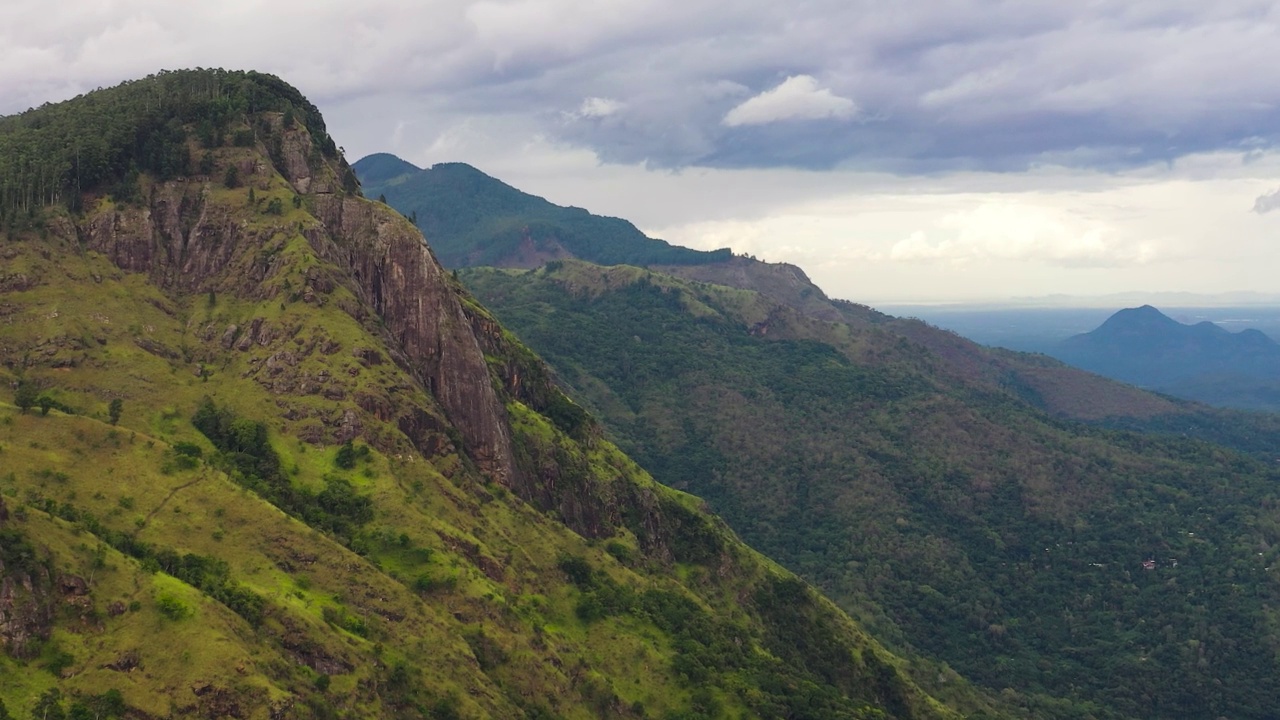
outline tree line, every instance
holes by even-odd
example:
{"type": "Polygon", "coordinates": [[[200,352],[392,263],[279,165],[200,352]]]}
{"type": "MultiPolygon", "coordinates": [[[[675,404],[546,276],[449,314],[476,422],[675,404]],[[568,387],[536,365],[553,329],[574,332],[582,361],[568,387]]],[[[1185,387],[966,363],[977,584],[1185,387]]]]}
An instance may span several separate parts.
{"type": "Polygon", "coordinates": [[[99,89],[66,102],[47,104],[16,115],[0,118],[0,223],[7,225],[32,216],[42,207],[61,203],[77,211],[83,192],[104,189],[120,199],[131,199],[139,175],[145,172],[163,181],[190,172],[189,127],[197,128],[197,136],[206,147],[221,145],[230,123],[243,116],[270,111],[285,113],[288,119],[298,118],[308,129],[324,157],[337,157],[338,149],[327,132],[318,109],[294,88],[273,75],[216,69],[165,71],[107,89],[99,89]]]}

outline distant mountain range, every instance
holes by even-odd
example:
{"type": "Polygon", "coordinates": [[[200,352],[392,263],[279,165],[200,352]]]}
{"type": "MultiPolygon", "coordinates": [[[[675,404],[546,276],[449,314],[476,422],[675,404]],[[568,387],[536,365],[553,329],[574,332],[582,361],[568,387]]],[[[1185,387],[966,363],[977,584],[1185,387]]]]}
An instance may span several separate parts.
{"type": "Polygon", "coordinates": [[[1209,321],[1190,325],[1178,322],[1149,305],[1118,311],[1095,330],[1068,338],[1050,352],[1063,361],[1086,370],[1142,387],[1212,404],[1249,409],[1280,410],[1280,343],[1254,328],[1232,333],[1209,321]]]}

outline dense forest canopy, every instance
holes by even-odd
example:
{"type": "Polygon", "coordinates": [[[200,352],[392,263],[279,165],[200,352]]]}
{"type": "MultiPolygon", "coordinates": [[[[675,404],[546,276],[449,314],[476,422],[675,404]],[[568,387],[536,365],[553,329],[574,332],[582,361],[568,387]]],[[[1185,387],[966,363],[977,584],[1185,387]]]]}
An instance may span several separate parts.
{"type": "Polygon", "coordinates": [[[887,641],[946,662],[963,676],[993,690],[1019,693],[1040,718],[1271,718],[1280,695],[1275,648],[1280,645],[1273,619],[1280,595],[1273,568],[1280,557],[1276,464],[1187,438],[1106,430],[1047,416],[1010,395],[951,382],[932,367],[938,359],[890,334],[860,333],[857,343],[874,347],[860,363],[843,356],[835,327],[828,342],[789,337],[785,314],[770,316],[768,335],[752,331],[735,313],[742,292],[636,271],[627,282],[621,269],[557,262],[535,272],[467,270],[460,277],[484,304],[547,360],[624,449],[660,481],[702,496],[745,540],[814,583],[887,641]]]}
{"type": "Polygon", "coordinates": [[[271,111],[285,113],[286,123],[301,121],[314,137],[318,151],[328,158],[337,157],[337,147],[327,133],[320,112],[299,91],[275,76],[254,72],[200,69],[162,72],[107,89],[96,90],[67,102],[46,105],[0,119],[0,224],[8,225],[32,216],[40,207],[61,203],[77,210],[83,192],[104,187],[119,199],[133,199],[138,173],[147,173],[163,181],[192,171],[191,152],[187,142],[192,128],[205,149],[236,139],[227,135],[231,124],[249,115],[271,111]]]}
{"type": "Polygon", "coordinates": [[[705,251],[678,246],[647,236],[625,219],[595,215],[581,208],[560,206],[512,187],[464,163],[439,163],[424,171],[390,154],[375,154],[357,161],[353,166],[369,197],[380,197],[412,220],[422,230],[444,266],[510,265],[523,254],[535,253],[558,257],[570,256],[605,265],[697,265],[725,262],[734,257],[728,248],[705,251]]]}

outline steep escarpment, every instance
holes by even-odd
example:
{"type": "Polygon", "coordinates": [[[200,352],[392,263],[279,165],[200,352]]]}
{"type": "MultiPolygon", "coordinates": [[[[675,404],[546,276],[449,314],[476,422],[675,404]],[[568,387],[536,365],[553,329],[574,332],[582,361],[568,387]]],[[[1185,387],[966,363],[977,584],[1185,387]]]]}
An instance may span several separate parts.
{"type": "Polygon", "coordinates": [[[371,309],[384,327],[390,346],[399,350],[397,358],[442,405],[449,420],[460,430],[469,455],[497,481],[508,486],[516,482],[512,440],[500,400],[490,382],[487,363],[464,313],[457,294],[416,230],[388,208],[355,198],[330,195],[316,198],[316,213],[327,230],[342,240],[327,242],[313,233],[309,238],[323,259],[349,269],[359,298],[371,309]]]}
{"type": "MultiPolygon", "coordinates": [[[[505,718],[670,717],[953,718],[959,713],[919,688],[905,659],[893,655],[811,588],[746,547],[694,497],[660,485],[604,437],[595,420],[556,388],[546,367],[456,285],[406,218],[362,196],[310,104],[274,77],[198,70],[166,74],[0,122],[5,148],[63,148],[48,132],[105,127],[102,161],[47,169],[54,191],[5,175],[0,246],[6,265],[0,305],[0,422],[0,494],[10,515],[3,528],[6,637],[22,638],[0,654],[0,699],[15,716],[58,709],[74,716],[289,718],[368,717],[505,718]]],[[[949,675],[957,704],[1000,714],[997,704],[949,675]]]]}
{"type": "Polygon", "coordinates": [[[53,624],[54,594],[52,572],[25,537],[11,526],[8,509],[0,498],[0,648],[14,657],[30,657],[41,641],[48,640],[53,624]]]}
{"type": "Polygon", "coordinates": [[[79,235],[85,247],[103,254],[121,269],[147,275],[153,283],[171,293],[229,293],[264,300],[294,290],[285,270],[291,259],[279,242],[293,232],[302,235],[318,262],[307,275],[295,279],[303,298],[326,298],[341,284],[355,297],[341,306],[357,320],[375,325],[397,363],[415,377],[440,404],[449,421],[457,427],[469,453],[487,473],[506,483],[514,469],[508,431],[501,420],[502,408],[489,382],[486,363],[474,338],[468,333],[461,307],[420,235],[400,215],[344,191],[337,178],[350,171],[342,160],[314,159],[314,141],[300,123],[285,128],[282,115],[270,114],[263,125],[278,135],[266,141],[278,147],[274,163],[264,147],[253,146],[231,152],[215,166],[224,178],[233,167],[239,182],[254,192],[254,206],[287,202],[298,207],[305,194],[310,214],[299,220],[286,220],[282,214],[246,224],[240,207],[221,202],[225,190],[192,177],[150,185],[147,202],[141,206],[101,203],[72,227],[57,227],[63,236],[79,235]]]}

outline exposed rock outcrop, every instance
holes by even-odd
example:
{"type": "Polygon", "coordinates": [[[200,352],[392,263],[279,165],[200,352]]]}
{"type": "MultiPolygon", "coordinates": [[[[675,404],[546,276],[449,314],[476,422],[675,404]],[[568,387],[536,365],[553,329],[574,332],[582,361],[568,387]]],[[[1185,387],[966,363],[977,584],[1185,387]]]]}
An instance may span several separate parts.
{"type": "MultiPolygon", "coordinates": [[[[147,274],[161,288],[178,293],[229,291],[246,298],[271,297],[267,281],[280,270],[284,255],[265,251],[279,231],[300,232],[324,264],[307,269],[303,302],[324,302],[340,286],[345,286],[359,301],[340,300],[337,306],[382,337],[390,360],[408,372],[435,400],[439,408],[412,407],[300,372],[298,362],[312,348],[281,349],[274,340],[296,335],[298,328],[278,329],[257,317],[242,324],[204,330],[206,341],[243,353],[260,346],[274,352],[251,361],[250,373],[276,394],[316,394],[348,406],[297,430],[307,442],[343,442],[362,435],[370,419],[392,419],[418,451],[429,457],[461,448],[482,472],[534,505],[557,514],[570,527],[586,537],[608,537],[624,526],[634,531],[648,555],[671,560],[670,537],[680,524],[654,495],[627,482],[603,480],[587,461],[568,457],[553,445],[517,444],[503,396],[509,396],[550,417],[578,442],[593,443],[600,435],[599,426],[559,392],[546,367],[529,352],[516,346],[485,311],[467,305],[460,287],[439,264],[417,229],[406,219],[382,205],[343,191],[339,179],[348,169],[341,160],[316,162],[305,129],[277,130],[283,136],[270,155],[242,169],[249,179],[277,170],[306,201],[317,221],[283,227],[248,225],[238,211],[209,201],[210,185],[178,181],[155,185],[145,207],[103,208],[85,219],[83,228],[69,229],[125,270],[147,274]]],[[[388,359],[377,349],[354,347],[350,351],[363,368],[374,368],[388,359]]],[[[141,338],[134,341],[146,351],[166,358],[173,350],[141,338]]],[[[802,274],[793,284],[808,285],[802,274]]]]}
{"type": "Polygon", "coordinates": [[[323,258],[352,270],[360,298],[371,307],[384,326],[389,346],[404,353],[396,360],[427,388],[443,408],[450,422],[461,432],[467,452],[484,471],[502,484],[511,485],[516,471],[510,430],[502,403],[492,385],[483,351],[467,320],[454,287],[415,228],[407,220],[378,205],[348,196],[316,196],[317,212],[327,232],[309,232],[308,239],[323,258]]]}
{"type": "Polygon", "coordinates": [[[744,257],[734,257],[723,262],[695,265],[651,266],[656,271],[688,279],[756,291],[812,317],[829,322],[838,322],[846,319],[835,304],[808,277],[800,267],[785,263],[770,263],[744,257]]]}
{"type": "Polygon", "coordinates": [[[22,659],[33,657],[38,651],[39,644],[49,638],[54,618],[55,601],[54,582],[49,569],[35,557],[35,552],[22,535],[11,527],[3,500],[0,500],[0,647],[11,656],[22,659]]]}
{"type": "MultiPolygon", "coordinates": [[[[82,227],[66,230],[125,270],[147,274],[158,286],[181,294],[228,290],[246,298],[270,298],[272,291],[264,281],[276,274],[286,260],[282,254],[263,251],[280,232],[302,232],[319,257],[351,272],[349,277],[335,278],[316,268],[309,270],[301,298],[308,302],[321,301],[343,283],[362,301],[358,306],[341,305],[351,316],[380,332],[397,362],[428,390],[460,434],[464,450],[481,470],[500,483],[513,485],[517,471],[505,409],[491,381],[484,354],[467,321],[453,284],[411,223],[386,207],[343,192],[338,178],[350,171],[343,161],[317,160],[305,129],[298,127],[286,131],[277,127],[278,145],[272,147],[274,165],[265,168],[266,158],[244,171],[255,178],[277,170],[300,193],[306,193],[319,223],[284,226],[247,224],[238,212],[210,201],[211,184],[179,181],[156,184],[145,207],[104,207],[86,217],[82,227]]],[[[248,327],[229,326],[220,335],[222,348],[248,351],[255,343],[265,346],[271,341],[256,318],[248,327]]],[[[419,418],[408,421],[421,451],[439,450],[440,442],[419,432],[430,425],[419,418]]],[[[358,417],[344,417],[336,437],[340,442],[361,430],[358,417]]],[[[140,348],[168,358],[173,351],[142,339],[140,348]]],[[[290,362],[290,357],[276,352],[267,363],[269,370],[290,362]]],[[[347,391],[331,387],[326,397],[340,402],[349,398],[347,391]]],[[[360,358],[365,365],[376,364],[382,357],[376,353],[360,358]]]]}

